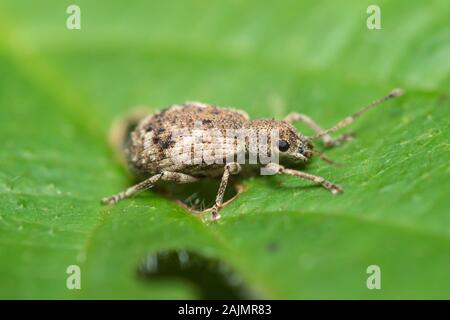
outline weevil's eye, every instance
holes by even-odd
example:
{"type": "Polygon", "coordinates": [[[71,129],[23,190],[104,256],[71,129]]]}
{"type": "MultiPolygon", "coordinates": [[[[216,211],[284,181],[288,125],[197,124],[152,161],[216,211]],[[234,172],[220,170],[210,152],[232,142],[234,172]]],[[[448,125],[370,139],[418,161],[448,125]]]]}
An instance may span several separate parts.
{"type": "Polygon", "coordinates": [[[287,141],[283,140],[279,140],[278,143],[278,149],[282,152],[284,152],[288,150],[289,148],[289,143],[287,141]]]}

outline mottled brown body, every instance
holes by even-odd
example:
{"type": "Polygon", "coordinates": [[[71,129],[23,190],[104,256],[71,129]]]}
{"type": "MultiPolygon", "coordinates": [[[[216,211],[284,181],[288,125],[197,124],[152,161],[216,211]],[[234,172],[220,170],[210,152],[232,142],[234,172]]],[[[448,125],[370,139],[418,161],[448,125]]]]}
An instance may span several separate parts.
{"type": "MultiPolygon", "coordinates": [[[[191,135],[196,121],[201,123],[202,129],[217,129],[224,133],[226,128],[241,128],[249,118],[247,114],[239,111],[220,108],[198,103],[188,103],[181,105],[176,105],[157,113],[150,115],[142,120],[131,134],[131,138],[125,151],[127,155],[129,165],[132,170],[140,174],[146,173],[151,174],[159,173],[164,170],[181,172],[199,176],[212,176],[221,175],[223,171],[223,166],[187,165],[181,166],[173,161],[171,152],[178,142],[181,142],[182,136],[177,137],[172,134],[178,129],[187,129],[191,135]]],[[[204,147],[208,147],[206,143],[204,147]]]]}
{"type": "MultiPolygon", "coordinates": [[[[197,177],[214,177],[223,175],[223,166],[232,156],[236,161],[237,152],[244,152],[247,157],[252,150],[249,138],[241,150],[236,140],[227,139],[227,133],[231,129],[248,129],[249,135],[260,133],[264,130],[268,137],[268,143],[271,142],[269,133],[274,129],[278,129],[280,138],[288,141],[292,149],[296,151],[299,146],[305,145],[304,149],[308,150],[312,148],[305,137],[302,137],[292,125],[286,122],[271,120],[250,120],[247,114],[243,111],[227,108],[222,108],[201,103],[194,102],[181,105],[176,105],[144,118],[132,133],[125,150],[130,168],[139,175],[154,174],[164,171],[174,171],[188,174],[197,177]],[[180,164],[175,162],[172,155],[173,149],[182,142],[183,136],[177,136],[173,134],[176,130],[187,129],[187,135],[193,135],[193,129],[203,129],[206,134],[201,142],[201,148],[210,152],[215,164],[180,164]],[[220,133],[219,137],[213,134],[216,130],[220,133]]],[[[253,141],[258,140],[255,136],[253,141]]],[[[307,154],[308,158],[312,155],[307,154]]]]}
{"type": "Polygon", "coordinates": [[[336,146],[352,138],[348,135],[343,135],[337,138],[331,138],[331,133],[350,124],[359,116],[383,102],[402,94],[401,89],[395,89],[387,95],[375,101],[346,118],[327,130],[323,130],[316,122],[304,114],[292,113],[282,121],[265,119],[251,120],[245,112],[228,108],[223,108],[196,102],[173,106],[160,112],[144,117],[129,134],[124,136],[125,154],[130,168],[136,175],[144,180],[122,192],[101,201],[107,204],[113,204],[138,192],[153,187],[160,179],[182,183],[194,182],[203,177],[222,177],[215,203],[211,210],[213,221],[220,218],[218,211],[222,207],[223,197],[230,175],[237,174],[241,171],[241,164],[261,166],[263,174],[286,174],[308,180],[320,185],[334,194],[342,191],[341,187],[322,177],[287,168],[270,158],[264,163],[264,153],[259,153],[258,149],[265,136],[270,147],[267,151],[267,155],[279,154],[280,160],[287,159],[295,161],[306,162],[315,154],[325,161],[330,162],[323,154],[313,149],[312,141],[320,138],[327,147],[336,146]],[[304,136],[291,125],[295,122],[303,122],[315,131],[316,135],[312,137],[304,136]],[[201,146],[200,158],[195,156],[198,149],[189,145],[189,149],[180,149],[180,144],[186,136],[201,146]],[[175,160],[174,154],[189,155],[198,160],[193,162],[181,162],[175,160]],[[242,130],[246,132],[244,141],[237,137],[229,138],[229,130],[242,130]],[[256,161],[249,164],[239,161],[238,155],[244,154],[246,160],[257,154],[256,161]],[[194,138],[196,130],[200,130],[204,133],[199,141],[194,138]]]}

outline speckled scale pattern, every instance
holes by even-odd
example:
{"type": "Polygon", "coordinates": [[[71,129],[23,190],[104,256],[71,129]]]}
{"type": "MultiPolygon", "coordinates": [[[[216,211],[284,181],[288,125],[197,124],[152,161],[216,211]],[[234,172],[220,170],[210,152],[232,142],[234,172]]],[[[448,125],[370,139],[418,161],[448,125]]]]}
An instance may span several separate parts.
{"type": "MultiPolygon", "coordinates": [[[[141,174],[154,174],[165,170],[172,171],[176,170],[196,175],[214,175],[223,172],[223,165],[205,166],[207,165],[185,166],[182,169],[173,164],[171,157],[171,150],[181,138],[171,134],[178,129],[183,129],[192,130],[196,123],[201,123],[201,129],[214,129],[219,130],[224,137],[227,129],[241,129],[249,120],[248,115],[243,111],[227,108],[221,108],[216,106],[195,102],[179,105],[175,105],[154,114],[145,117],[131,134],[131,138],[126,149],[129,165],[134,172],[141,174]],[[204,167],[208,167],[206,171],[204,167]]],[[[221,147],[226,151],[227,147],[223,144],[221,147]]],[[[203,148],[208,148],[208,144],[204,144],[203,148]]],[[[217,147],[215,144],[210,147],[217,147]]]]}

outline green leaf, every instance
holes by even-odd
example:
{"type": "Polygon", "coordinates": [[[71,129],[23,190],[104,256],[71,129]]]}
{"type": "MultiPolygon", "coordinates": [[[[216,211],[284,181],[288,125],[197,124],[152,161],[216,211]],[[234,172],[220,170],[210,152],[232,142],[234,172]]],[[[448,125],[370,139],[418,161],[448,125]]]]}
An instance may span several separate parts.
{"type": "MultiPolygon", "coordinates": [[[[0,9],[0,298],[199,298],[197,284],[182,277],[143,278],[136,275],[143,258],[156,252],[188,250],[208,259],[217,259],[233,270],[255,297],[273,298],[450,298],[449,134],[450,78],[450,7],[447,1],[380,1],[382,30],[368,30],[366,25],[368,1],[213,1],[139,1],[127,6],[117,1],[76,1],[81,9],[81,30],[66,30],[66,9],[70,2],[41,1],[32,7],[29,1],[2,1],[0,9]],[[405,88],[406,95],[366,115],[348,129],[356,133],[356,140],[326,152],[328,156],[345,165],[339,169],[314,160],[305,171],[326,177],[343,186],[345,193],[336,197],[308,182],[288,176],[244,178],[245,191],[221,212],[223,219],[215,224],[205,223],[172,200],[151,190],[111,207],[100,206],[99,198],[126,189],[133,181],[115,160],[106,140],[111,121],[135,105],[148,105],[155,109],[190,99],[244,109],[253,117],[283,117],[293,110],[307,114],[326,128],[395,87],[405,88]],[[67,266],[81,266],[81,290],[67,290],[67,266]],[[380,266],[382,290],[367,290],[368,265],[380,266]]],[[[196,194],[198,185],[184,186],[186,195],[196,194]]],[[[217,183],[209,183],[205,189],[216,190],[217,183]]],[[[298,129],[310,135],[310,130],[298,124],[298,129]]]]}

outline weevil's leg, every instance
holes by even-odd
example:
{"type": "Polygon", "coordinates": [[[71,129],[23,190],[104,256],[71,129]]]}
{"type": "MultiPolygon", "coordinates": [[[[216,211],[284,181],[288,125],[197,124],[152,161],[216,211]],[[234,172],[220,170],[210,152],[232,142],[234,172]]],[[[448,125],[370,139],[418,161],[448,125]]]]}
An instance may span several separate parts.
{"type": "Polygon", "coordinates": [[[316,136],[312,137],[312,140],[322,137],[347,126],[362,115],[368,111],[378,106],[387,100],[395,98],[400,96],[404,93],[402,89],[396,89],[392,90],[389,94],[374,101],[347,117],[342,120],[332,127],[328,129],[321,133],[316,134],[316,136]]]}
{"type": "Polygon", "coordinates": [[[187,174],[177,172],[167,171],[163,171],[162,174],[161,180],[169,181],[173,181],[179,183],[190,183],[198,181],[198,178],[192,176],[187,174]]]}
{"type": "Polygon", "coordinates": [[[239,183],[235,185],[235,190],[236,194],[231,198],[229,199],[225,202],[223,202],[222,207],[222,208],[226,206],[236,199],[244,190],[245,189],[243,185],[239,183]]]}
{"type": "Polygon", "coordinates": [[[130,197],[140,191],[143,190],[151,188],[158,180],[160,180],[163,174],[161,173],[159,174],[153,175],[153,176],[131,187],[124,191],[109,197],[106,197],[102,199],[102,203],[105,204],[115,204],[124,199],[130,197]]]}
{"type": "Polygon", "coordinates": [[[219,220],[221,216],[218,212],[221,207],[222,207],[223,199],[229,178],[230,175],[238,174],[241,170],[240,164],[232,162],[234,163],[230,163],[225,166],[223,175],[220,184],[216,197],[215,203],[212,208],[211,210],[212,220],[215,221],[219,220]]]}
{"type": "Polygon", "coordinates": [[[110,197],[106,197],[102,199],[102,203],[107,204],[115,204],[120,201],[126,198],[130,197],[140,191],[147,189],[152,188],[156,182],[160,180],[173,181],[180,183],[185,183],[194,182],[198,179],[186,174],[176,172],[164,171],[161,173],[153,176],[131,187],[124,191],[110,197]]]}
{"type": "Polygon", "coordinates": [[[290,169],[278,164],[271,163],[266,166],[266,168],[276,174],[285,174],[298,177],[309,180],[321,185],[323,187],[334,194],[339,193],[343,191],[341,187],[329,181],[322,177],[309,174],[301,171],[290,169]]]}
{"type": "Polygon", "coordinates": [[[289,115],[283,120],[291,124],[295,122],[302,122],[315,131],[315,133],[321,135],[323,142],[326,147],[330,147],[339,145],[344,142],[352,139],[352,135],[348,134],[344,134],[336,138],[332,138],[331,135],[325,133],[325,131],[312,119],[306,115],[294,112],[289,115]]]}

